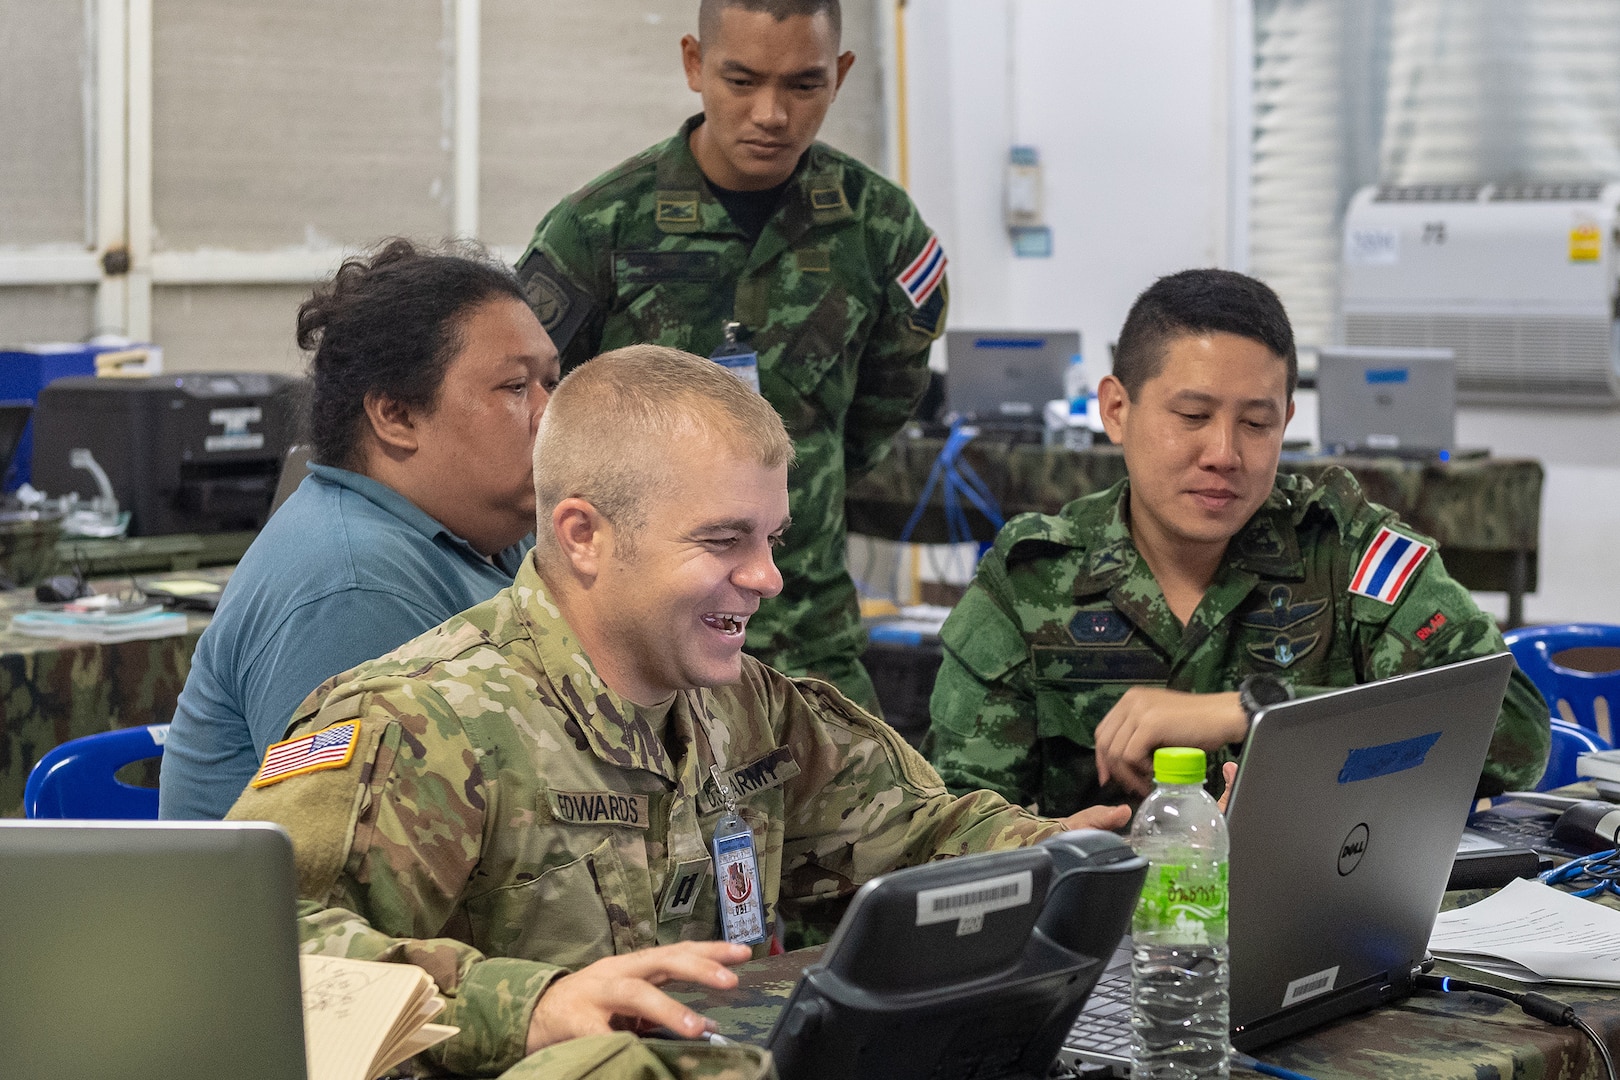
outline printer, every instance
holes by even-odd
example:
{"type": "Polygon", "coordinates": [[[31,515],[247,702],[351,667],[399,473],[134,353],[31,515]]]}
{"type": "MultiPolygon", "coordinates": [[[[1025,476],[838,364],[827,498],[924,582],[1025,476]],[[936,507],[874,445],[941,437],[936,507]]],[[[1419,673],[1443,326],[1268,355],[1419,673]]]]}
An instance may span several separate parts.
{"type": "Polygon", "coordinates": [[[88,450],[107,475],[121,508],[131,511],[130,536],[258,530],[268,518],[283,458],[295,438],[304,383],[295,377],[259,372],[177,374],[136,378],[67,377],[55,380],[41,389],[34,413],[33,485],[51,496],[98,494],[92,472],[72,464],[75,450],[88,450]]]}

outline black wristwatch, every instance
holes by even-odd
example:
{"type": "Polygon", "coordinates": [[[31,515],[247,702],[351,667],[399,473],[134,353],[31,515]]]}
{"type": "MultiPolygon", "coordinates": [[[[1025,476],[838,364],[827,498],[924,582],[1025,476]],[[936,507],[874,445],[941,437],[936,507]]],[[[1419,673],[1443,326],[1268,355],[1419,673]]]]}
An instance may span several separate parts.
{"type": "Polygon", "coordinates": [[[1291,700],[1294,695],[1288,684],[1273,675],[1256,673],[1244,678],[1238,686],[1239,702],[1250,723],[1263,708],[1291,700]]]}

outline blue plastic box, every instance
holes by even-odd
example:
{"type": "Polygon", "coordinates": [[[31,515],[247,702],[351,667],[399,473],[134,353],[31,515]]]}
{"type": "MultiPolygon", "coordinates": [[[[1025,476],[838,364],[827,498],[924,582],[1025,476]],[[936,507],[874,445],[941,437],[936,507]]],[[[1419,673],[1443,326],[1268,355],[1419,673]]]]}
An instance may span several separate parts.
{"type": "MultiPolygon", "coordinates": [[[[62,377],[96,374],[95,356],[109,348],[87,345],[49,345],[0,350],[0,400],[37,402],[39,391],[48,383],[62,377]]],[[[31,419],[19,442],[3,481],[3,489],[9,493],[31,479],[32,443],[32,423],[31,419]]]]}

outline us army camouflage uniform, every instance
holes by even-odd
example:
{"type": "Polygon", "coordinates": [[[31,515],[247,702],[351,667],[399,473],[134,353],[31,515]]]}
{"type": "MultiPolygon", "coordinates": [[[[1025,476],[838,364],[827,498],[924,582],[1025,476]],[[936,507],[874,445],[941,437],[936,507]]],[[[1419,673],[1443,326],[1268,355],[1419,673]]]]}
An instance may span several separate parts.
{"type": "Polygon", "coordinates": [[[245,792],[230,816],[279,822],[292,835],[300,877],[302,942],[306,951],[414,962],[429,970],[451,1002],[446,1021],[463,1030],[434,1053],[455,1072],[495,1072],[519,1060],[534,1003],[552,978],[602,957],[686,939],[714,939],[720,934],[709,846],[722,805],[708,768],[717,763],[728,777],[754,836],[767,926],[776,916],[824,927],[836,918],[839,901],[877,873],[947,855],[1025,844],[1062,830],[985,791],[953,799],[926,762],[890,730],[820,682],[790,680],[746,657],[739,685],[677,694],[665,715],[633,706],[604,687],[528,561],[510,588],[384,657],[329,680],[306,700],[289,731],[296,736],[346,722],[359,725],[355,754],[345,765],[291,776],[245,792]]]}
{"type": "MultiPolygon", "coordinates": [[[[1007,524],[980,565],[975,581],[943,626],[944,659],[931,700],[932,726],[925,749],[952,791],[985,788],[1053,815],[1124,798],[1121,788],[1099,786],[1094,757],[1094,730],[1129,686],[1144,685],[1196,692],[1232,691],[1251,672],[1276,675],[1305,695],[1506,650],[1495,623],[1445,571],[1438,554],[1431,550],[1391,603],[1350,593],[1351,576],[1382,525],[1403,530],[1391,511],[1367,501],[1349,473],[1332,467],[1315,483],[1300,476],[1278,476],[1272,494],[1231,543],[1203,600],[1183,630],[1131,539],[1127,522],[1128,481],[1068,504],[1057,516],[1026,514],[1007,524]]],[[[1550,713],[1528,678],[1513,672],[1480,787],[1486,794],[1533,786],[1547,762],[1550,713]]],[[[1234,745],[1213,756],[1212,775],[1241,749],[1234,745]]]]}
{"type": "Polygon", "coordinates": [[[501,1075],[503,1080],[776,1080],[777,1074],[769,1051],[741,1043],[721,1047],[691,1041],[641,1040],[628,1033],[580,1037],[542,1049],[501,1075]]]}
{"type": "Polygon", "coordinates": [[[947,293],[943,278],[918,308],[896,280],[929,243],[931,233],[904,192],[850,157],[818,143],[807,152],[761,236],[752,245],[709,189],[687,143],[701,116],[689,119],[676,136],[625,162],[557,205],[542,221],[517,269],[531,303],[560,351],[565,372],[602,351],[652,341],[708,357],[723,341],[723,322],[738,320],[758,353],[761,392],[783,418],[798,452],[788,483],[793,526],[777,559],[785,587],[749,621],[747,651],[783,672],[826,677],[858,703],[875,710],[875,691],[857,659],[864,644],[855,588],[845,566],[845,486],[877,463],[927,387],[927,350],[944,326],[947,293]]]}

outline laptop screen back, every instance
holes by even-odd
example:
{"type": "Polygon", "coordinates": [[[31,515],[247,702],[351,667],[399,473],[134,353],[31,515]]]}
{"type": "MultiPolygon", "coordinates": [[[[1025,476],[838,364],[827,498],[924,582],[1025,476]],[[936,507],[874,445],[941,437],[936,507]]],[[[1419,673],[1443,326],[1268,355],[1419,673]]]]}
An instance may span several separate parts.
{"type": "Polygon", "coordinates": [[[1039,425],[1046,401],[1065,398],[1065,380],[1071,357],[1081,351],[1078,331],[1039,332],[952,330],[946,334],[947,372],[947,406],[952,412],[980,422],[1017,421],[1039,425]]]}
{"type": "Polygon", "coordinates": [[[1261,712],[1251,730],[1229,806],[1231,847],[1230,887],[1231,1015],[1234,1041],[1251,1046],[1320,1023],[1328,1016],[1309,1016],[1311,1004],[1367,986],[1370,992],[1407,982],[1426,954],[1427,942],[1488,751],[1513,661],[1505,652],[1286,703],[1261,712]],[[1243,1036],[1268,1024],[1272,1030],[1257,1041],[1243,1036]]]}
{"type": "Polygon", "coordinates": [[[0,821],[0,952],[6,972],[0,984],[0,1069],[9,1080],[226,1080],[305,1080],[305,1066],[296,936],[294,870],[287,836],[269,824],[45,821],[0,821]]]}
{"type": "Polygon", "coordinates": [[[1455,443],[1456,403],[1456,366],[1452,350],[1381,347],[1325,347],[1319,355],[1317,379],[1320,422],[1320,445],[1329,452],[1424,453],[1453,449],[1455,443]]]}

